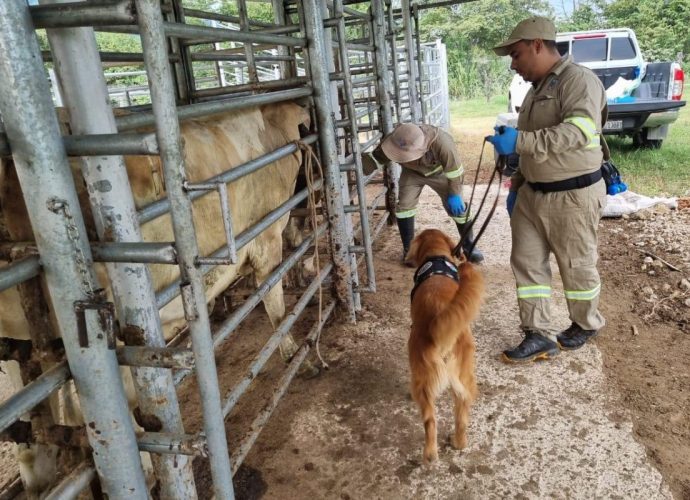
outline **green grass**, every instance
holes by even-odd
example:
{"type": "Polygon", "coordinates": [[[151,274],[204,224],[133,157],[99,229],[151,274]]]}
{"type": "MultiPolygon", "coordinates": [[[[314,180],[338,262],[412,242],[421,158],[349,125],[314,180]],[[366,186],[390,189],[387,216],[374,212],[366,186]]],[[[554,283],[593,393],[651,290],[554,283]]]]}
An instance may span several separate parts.
{"type": "Polygon", "coordinates": [[[458,100],[451,101],[450,106],[450,112],[452,117],[463,118],[474,118],[490,116],[493,117],[500,113],[507,112],[508,108],[508,103],[507,96],[493,96],[487,104],[486,98],[460,101],[458,100]]]}
{"type": "MultiPolygon", "coordinates": [[[[638,149],[633,146],[631,138],[620,138],[607,135],[607,141],[610,147],[613,161],[621,172],[624,181],[633,192],[649,196],[690,196],[690,110],[687,106],[681,108],[678,120],[670,126],[669,134],[659,150],[638,149]]],[[[451,122],[460,123],[487,117],[487,132],[498,113],[507,112],[507,98],[503,96],[493,97],[487,104],[486,99],[478,99],[462,101],[452,101],[450,105],[451,122]]]]}
{"type": "Polygon", "coordinates": [[[690,110],[687,106],[681,109],[678,120],[669,126],[669,134],[659,150],[638,149],[633,146],[631,138],[606,137],[611,150],[612,159],[621,172],[624,181],[634,192],[650,196],[655,195],[677,196],[690,195],[690,110]]]}

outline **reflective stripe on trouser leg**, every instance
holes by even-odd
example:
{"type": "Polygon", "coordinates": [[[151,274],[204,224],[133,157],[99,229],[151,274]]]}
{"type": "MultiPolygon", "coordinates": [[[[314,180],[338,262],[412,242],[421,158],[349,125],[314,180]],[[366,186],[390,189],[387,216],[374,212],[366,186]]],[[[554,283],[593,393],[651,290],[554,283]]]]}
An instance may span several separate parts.
{"type": "Polygon", "coordinates": [[[551,328],[550,313],[551,279],[551,271],[549,263],[550,248],[546,239],[545,228],[538,217],[531,213],[534,204],[532,199],[535,192],[527,186],[520,189],[517,202],[510,220],[512,237],[511,266],[516,280],[521,328],[535,331],[555,341],[551,328]]]}
{"type": "Polygon", "coordinates": [[[402,168],[399,184],[399,196],[396,208],[396,217],[400,219],[412,217],[416,214],[416,209],[420,195],[425,184],[425,178],[419,174],[406,168],[402,168]]]}
{"type": "Polygon", "coordinates": [[[598,308],[601,284],[597,268],[597,227],[606,201],[605,184],[603,180],[591,186],[570,192],[562,203],[563,210],[554,210],[550,234],[550,242],[557,259],[563,283],[571,320],[586,330],[598,330],[606,324],[598,308]]]}

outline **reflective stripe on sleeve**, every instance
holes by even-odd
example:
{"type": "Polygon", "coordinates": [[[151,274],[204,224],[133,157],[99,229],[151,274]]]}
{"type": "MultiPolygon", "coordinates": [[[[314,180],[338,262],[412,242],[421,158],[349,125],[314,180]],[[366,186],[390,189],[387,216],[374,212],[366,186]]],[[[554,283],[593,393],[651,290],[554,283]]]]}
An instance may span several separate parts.
{"type": "Polygon", "coordinates": [[[439,173],[444,168],[441,166],[439,166],[437,167],[431,171],[424,174],[425,177],[428,177],[435,174],[439,173]]]}
{"type": "Polygon", "coordinates": [[[564,290],[565,297],[569,300],[582,301],[591,301],[599,295],[601,286],[600,284],[594,288],[590,290],[564,290]]]}
{"type": "Polygon", "coordinates": [[[445,175],[448,179],[453,179],[459,177],[464,174],[464,170],[463,166],[459,166],[457,169],[449,172],[446,172],[445,175]]]}
{"type": "Polygon", "coordinates": [[[585,147],[587,149],[601,148],[600,139],[600,134],[598,134],[596,126],[593,120],[588,117],[575,116],[566,118],[564,122],[573,124],[584,133],[589,142],[585,147]]]}
{"type": "Polygon", "coordinates": [[[517,287],[517,293],[518,299],[541,298],[551,298],[551,287],[546,285],[533,285],[527,286],[517,287]]]}

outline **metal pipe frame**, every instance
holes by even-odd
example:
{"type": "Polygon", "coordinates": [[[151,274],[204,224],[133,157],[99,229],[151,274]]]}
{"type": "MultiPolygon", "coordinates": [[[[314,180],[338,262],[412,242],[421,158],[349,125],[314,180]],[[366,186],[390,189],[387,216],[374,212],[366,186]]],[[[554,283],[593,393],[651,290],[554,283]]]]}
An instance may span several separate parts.
{"type": "MultiPolygon", "coordinates": [[[[395,95],[394,103],[395,109],[395,121],[402,122],[401,118],[400,97],[400,88],[399,73],[397,51],[397,46],[394,35],[390,39],[390,59],[392,67],[393,82],[392,89],[395,95]]],[[[387,5],[386,13],[387,17],[387,33],[395,33],[396,27],[392,12],[392,2],[387,5]]],[[[397,189],[394,194],[397,196],[397,189]]],[[[387,34],[386,38],[388,41],[388,34],[387,34]]],[[[388,57],[384,60],[388,61],[388,57]]]]}
{"type": "MultiPolygon", "coordinates": [[[[268,153],[238,166],[230,168],[218,175],[203,181],[203,183],[231,183],[264,167],[272,163],[297,152],[299,148],[296,144],[292,143],[280,147],[272,152],[268,153]]],[[[138,213],[138,217],[141,224],[152,220],[169,212],[170,208],[170,200],[166,197],[142,208],[138,213]]],[[[302,139],[302,142],[306,144],[313,144],[317,138],[316,134],[312,134],[302,139]]],[[[189,192],[190,199],[194,200],[208,194],[204,192],[189,192]]]]}
{"type": "MultiPolygon", "coordinates": [[[[316,230],[316,232],[305,239],[293,252],[290,256],[282,261],[266,278],[257,288],[230,317],[226,318],[213,334],[213,339],[214,349],[217,349],[221,344],[227,340],[240,324],[253,310],[273,287],[280,282],[287,273],[304,255],[308,250],[326,231],[326,224],[321,224],[316,230]]],[[[178,372],[175,377],[175,385],[180,383],[193,372],[190,370],[182,372],[178,372]]]]}
{"type": "MultiPolygon", "coordinates": [[[[308,188],[305,188],[265,216],[258,222],[252,226],[244,230],[235,240],[237,251],[241,250],[248,243],[255,238],[293,208],[308,197],[309,192],[308,188]]],[[[180,293],[180,289],[181,280],[177,280],[158,292],[156,296],[158,307],[162,307],[174,299],[180,293]]],[[[228,248],[226,244],[209,256],[213,259],[222,259],[228,257],[228,248]]],[[[212,270],[216,264],[209,265],[201,265],[200,271],[203,276],[212,270]]],[[[323,181],[319,180],[314,185],[315,190],[320,189],[323,181]]],[[[195,263],[199,263],[201,259],[197,258],[195,263]]]]}
{"type": "Polygon", "coordinates": [[[254,31],[248,32],[230,30],[223,28],[217,28],[193,25],[164,22],[164,26],[165,35],[188,40],[206,40],[207,42],[229,41],[245,43],[264,43],[274,45],[279,45],[297,47],[303,47],[306,43],[304,38],[281,35],[266,34],[254,31]]]}
{"type": "Polygon", "coordinates": [[[95,311],[86,311],[83,316],[89,348],[81,347],[74,305],[85,300],[98,301],[97,282],[91,263],[92,259],[72,175],[64,149],[28,6],[24,1],[0,1],[0,54],[0,81],[17,83],[0,88],[0,109],[12,149],[16,170],[34,232],[41,236],[37,242],[48,288],[79,397],[90,443],[94,451],[95,464],[101,478],[101,486],[110,498],[147,498],[146,486],[116,357],[108,344],[108,334],[95,311]],[[100,394],[98,402],[84,395],[100,394]]]}
{"type": "Polygon", "coordinates": [[[250,426],[251,431],[243,439],[232,454],[233,474],[237,471],[241,465],[278,404],[308,353],[313,343],[315,342],[323,327],[330,317],[335,308],[336,302],[332,300],[326,307],[323,312],[321,321],[314,324],[303,343],[293,357],[279,381],[275,390],[272,395],[270,400],[259,413],[250,426]]]}
{"type": "Polygon", "coordinates": [[[348,48],[344,16],[342,14],[342,7],[341,0],[335,0],[335,17],[339,20],[336,29],[338,42],[340,65],[340,69],[344,74],[343,81],[350,135],[349,139],[351,151],[354,157],[354,169],[357,186],[357,195],[360,201],[360,218],[364,228],[362,235],[363,244],[366,253],[367,284],[375,290],[375,272],[372,247],[366,213],[361,200],[366,199],[365,185],[363,181],[363,175],[361,153],[358,135],[358,125],[357,120],[359,116],[356,110],[353,100],[353,84],[350,72],[348,48]]]}
{"type": "Polygon", "coordinates": [[[203,428],[208,441],[210,467],[216,499],[234,499],[230,461],[222,412],[215,360],[210,334],[210,327],[202,275],[194,263],[199,254],[192,213],[192,204],[184,189],[184,161],[181,149],[181,136],[174,91],[170,76],[171,70],[167,56],[167,43],[164,24],[159,4],[156,0],[136,0],[136,4],[146,67],[151,89],[151,98],[166,187],[171,202],[171,219],[179,256],[183,302],[192,340],[192,346],[197,364],[198,382],[204,422],[203,428]]]}
{"type": "Polygon", "coordinates": [[[228,86],[218,87],[192,91],[192,95],[196,98],[201,98],[215,96],[230,95],[243,92],[254,91],[282,89],[297,88],[302,87],[309,82],[308,77],[294,77],[294,78],[282,80],[273,80],[228,86]]]}
{"type": "Polygon", "coordinates": [[[422,98],[420,99],[421,111],[421,119],[423,123],[427,123],[427,119],[426,102],[424,98],[424,92],[422,80],[424,72],[423,68],[423,58],[419,30],[419,15],[417,2],[415,2],[413,6],[413,14],[412,18],[414,22],[414,37],[416,46],[417,56],[416,60],[417,62],[417,79],[419,82],[419,93],[422,98]]]}
{"type": "Polygon", "coordinates": [[[70,370],[65,360],[42,374],[33,381],[11,396],[0,405],[0,433],[4,431],[13,423],[26,413],[48,397],[57,389],[63,385],[70,377],[70,370]]]}
{"type": "Polygon", "coordinates": [[[208,444],[206,439],[201,435],[194,435],[152,432],[143,432],[138,435],[138,442],[139,450],[162,455],[176,455],[172,458],[181,459],[177,455],[200,456],[208,456],[208,444]]]}
{"type": "MultiPolygon", "coordinates": [[[[240,97],[209,102],[198,103],[177,107],[177,117],[179,121],[207,116],[215,114],[246,109],[250,107],[297,99],[310,96],[313,91],[309,86],[303,88],[293,89],[240,97]]],[[[142,113],[116,117],[116,123],[119,131],[131,130],[142,127],[148,127],[154,125],[155,121],[153,113],[142,113]]]]}
{"type": "Polygon", "coordinates": [[[77,498],[81,492],[87,488],[91,482],[96,476],[96,471],[93,465],[90,461],[83,462],[67,475],[45,496],[45,500],[71,500],[77,498]]]}
{"type": "MultiPolygon", "coordinates": [[[[97,156],[120,155],[157,155],[158,151],[155,135],[151,134],[92,134],[88,135],[78,135],[62,136],[67,156],[97,156]]],[[[0,156],[11,156],[11,151],[5,135],[0,132],[0,156]]]]}
{"type": "Polygon", "coordinates": [[[1,292],[39,275],[41,267],[39,256],[31,255],[18,260],[0,268],[0,292],[1,292]]]}
{"type": "MultiPolygon", "coordinates": [[[[115,240],[102,248],[119,320],[129,330],[136,330],[138,335],[124,335],[126,343],[141,343],[149,347],[165,348],[164,336],[156,305],[152,278],[146,266],[139,262],[178,262],[173,244],[143,244],[132,192],[124,160],[121,156],[87,157],[81,161],[83,179],[86,183],[97,232],[101,240],[115,240]]],[[[108,103],[107,90],[94,33],[92,28],[65,28],[57,30],[48,29],[47,33],[56,64],[56,73],[63,92],[62,96],[69,110],[72,130],[78,134],[111,134],[111,140],[118,137],[112,110],[108,103]]],[[[163,432],[183,433],[182,419],[170,371],[149,367],[138,366],[131,369],[140,413],[161,422],[163,432]]],[[[191,460],[165,456],[153,456],[152,461],[156,476],[160,483],[162,497],[185,499],[196,497],[191,460]]],[[[147,134],[149,142],[158,147],[153,134],[147,134]]],[[[40,0],[47,4],[56,0],[40,0]]]]}
{"type": "Polygon", "coordinates": [[[334,266],[329,262],[323,268],[319,274],[304,292],[291,311],[283,320],[274,333],[251,363],[250,366],[240,382],[230,391],[223,404],[223,415],[227,417],[243,394],[288,333],[313,296],[321,286],[323,282],[330,273],[334,266]]]}
{"type": "Polygon", "coordinates": [[[326,203],[330,225],[330,235],[331,257],[335,267],[334,285],[338,300],[346,309],[350,322],[355,322],[355,299],[353,295],[353,279],[351,273],[352,267],[347,249],[349,245],[343,206],[341,176],[337,154],[335,127],[335,118],[332,114],[330,95],[329,68],[326,45],[324,38],[323,18],[320,3],[316,0],[301,0],[305,25],[305,32],[308,43],[309,66],[314,90],[314,99],[319,136],[320,156],[324,170],[326,203]]]}
{"type": "Polygon", "coordinates": [[[414,82],[416,81],[416,67],[414,63],[415,46],[412,31],[412,18],[410,4],[412,0],[401,0],[402,4],[403,24],[407,67],[408,81],[408,89],[411,106],[411,110],[412,122],[419,123],[418,96],[416,86],[414,82]]]}
{"type": "Polygon", "coordinates": [[[115,0],[108,3],[98,3],[92,4],[81,1],[50,5],[30,6],[30,14],[35,28],[63,28],[93,25],[103,25],[132,24],[136,23],[136,17],[132,0],[115,0]]]}
{"type": "Polygon", "coordinates": [[[139,346],[119,346],[115,349],[118,361],[121,365],[132,366],[140,366],[171,369],[192,369],[195,365],[193,352],[185,348],[153,347],[139,346]]]}

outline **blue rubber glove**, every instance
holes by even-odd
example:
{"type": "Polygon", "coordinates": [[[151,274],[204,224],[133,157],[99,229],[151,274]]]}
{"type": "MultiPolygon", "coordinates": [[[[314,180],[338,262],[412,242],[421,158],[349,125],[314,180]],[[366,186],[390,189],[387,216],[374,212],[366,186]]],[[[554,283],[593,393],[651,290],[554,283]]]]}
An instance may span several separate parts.
{"type": "Polygon", "coordinates": [[[517,191],[510,191],[507,197],[506,202],[506,206],[508,214],[512,217],[512,213],[516,202],[517,196],[517,191]]]}
{"type": "Polygon", "coordinates": [[[493,144],[497,152],[501,155],[509,155],[515,153],[518,132],[516,128],[505,126],[497,126],[493,128],[496,132],[494,136],[488,136],[487,140],[493,144]]]}
{"type": "Polygon", "coordinates": [[[452,216],[458,216],[462,215],[465,211],[465,205],[460,195],[454,194],[450,194],[447,199],[447,203],[452,216]]]}

